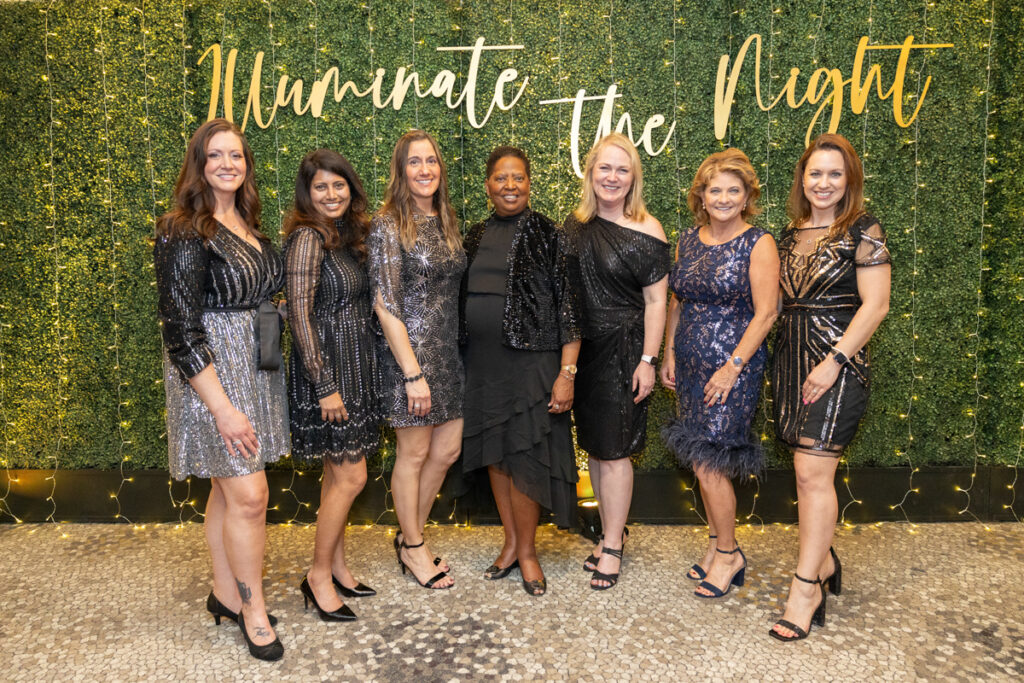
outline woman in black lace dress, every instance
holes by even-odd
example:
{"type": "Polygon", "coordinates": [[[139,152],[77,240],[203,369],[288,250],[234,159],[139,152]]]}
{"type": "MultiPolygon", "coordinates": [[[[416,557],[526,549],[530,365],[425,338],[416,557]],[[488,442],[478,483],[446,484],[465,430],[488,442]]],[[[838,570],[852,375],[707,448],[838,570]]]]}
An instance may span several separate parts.
{"type": "Polygon", "coordinates": [[[599,506],[604,536],[583,566],[594,573],[590,586],[597,591],[609,588],[617,583],[633,486],[631,455],[642,452],[645,445],[648,399],[656,380],[655,367],[666,319],[667,275],[671,256],[660,222],[647,212],[642,196],[643,182],[639,157],[630,139],[614,132],[598,142],[587,155],[580,206],[565,220],[564,228],[579,260],[584,323],[573,409],[579,446],[588,453],[590,477],[599,506]]]}
{"type": "Polygon", "coordinates": [[[395,549],[404,572],[408,568],[420,584],[428,588],[450,588],[454,582],[445,563],[430,552],[423,538],[423,529],[448,468],[459,455],[463,425],[463,368],[458,349],[458,303],[459,289],[466,262],[456,215],[449,202],[446,170],[434,138],[423,131],[413,130],[399,138],[393,153],[389,179],[382,208],[373,219],[369,241],[371,278],[374,306],[388,347],[381,352],[384,410],[396,432],[396,458],[391,482],[396,514],[401,530],[395,538],[395,549]]]}
{"type": "Polygon", "coordinates": [[[238,127],[223,118],[204,123],[191,137],[174,192],[175,208],[157,221],[154,255],[164,353],[164,385],[167,403],[167,433],[170,475],[179,480],[192,476],[211,478],[211,490],[205,512],[204,529],[212,560],[214,586],[206,602],[218,625],[223,617],[237,621],[252,656],[273,661],[283,656],[283,648],[272,627],[277,621],[266,613],[262,585],[268,488],[263,466],[288,453],[288,413],[280,351],[278,314],[270,299],[283,285],[283,264],[271,242],[259,230],[260,209],[251,150],[238,127]]]}
{"type": "Polygon", "coordinates": [[[863,172],[857,153],[843,136],[827,133],[814,140],[798,161],[787,207],[792,221],[780,238],[782,310],[774,360],[775,424],[778,437],[793,451],[797,485],[800,540],[798,564],[783,617],[773,627],[769,635],[784,641],[806,638],[812,623],[824,626],[826,587],[837,596],[841,589],[841,563],[831,545],[838,513],[834,476],[843,448],[849,444],[865,411],[868,394],[869,371],[866,344],[888,311],[891,267],[884,232],[876,219],[864,211],[863,172]]]}
{"type": "Polygon", "coordinates": [[[553,513],[558,526],[572,526],[576,508],[575,484],[577,478],[569,419],[579,345],[578,284],[570,276],[562,233],[551,220],[529,208],[530,163],[520,148],[503,146],[495,149],[487,160],[485,188],[495,211],[489,219],[471,227],[465,240],[468,266],[463,282],[464,296],[466,391],[462,465],[465,472],[487,468],[491,486],[504,529],[505,540],[497,559],[484,573],[484,579],[501,579],[518,565],[527,594],[543,595],[547,584],[536,555],[535,538],[541,505],[553,513]]]}
{"type": "Polygon", "coordinates": [[[374,596],[375,591],[355,580],[345,561],[345,528],[351,504],[367,482],[366,458],[378,450],[380,438],[379,382],[376,360],[365,241],[369,231],[366,196],[358,176],[345,157],[325,148],[308,153],[298,169],[293,210],[285,222],[285,261],[289,319],[294,341],[288,383],[291,412],[292,452],[297,459],[324,463],[313,563],[300,587],[306,601],[312,600],[322,619],[340,621],[355,619],[353,612],[338,598],[335,588],[345,597],[374,596]]]}

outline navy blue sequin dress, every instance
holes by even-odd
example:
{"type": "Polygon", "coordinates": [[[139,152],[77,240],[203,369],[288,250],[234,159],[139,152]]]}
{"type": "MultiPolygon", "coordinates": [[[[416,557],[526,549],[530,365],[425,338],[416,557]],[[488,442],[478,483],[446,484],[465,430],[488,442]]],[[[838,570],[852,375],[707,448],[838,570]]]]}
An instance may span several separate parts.
{"type": "Polygon", "coordinates": [[[709,407],[704,404],[704,387],[715,372],[730,359],[754,314],[749,276],[750,258],[753,247],[766,231],[752,226],[728,242],[718,245],[706,245],[699,238],[699,228],[693,228],[680,237],[677,261],[670,272],[669,285],[679,302],[680,317],[674,338],[676,391],[679,404],[679,416],[662,432],[668,445],[683,466],[702,465],[730,477],[758,473],[763,467],[763,455],[759,445],[751,436],[750,426],[760,393],[767,357],[765,344],[747,361],[726,401],[709,407]]]}

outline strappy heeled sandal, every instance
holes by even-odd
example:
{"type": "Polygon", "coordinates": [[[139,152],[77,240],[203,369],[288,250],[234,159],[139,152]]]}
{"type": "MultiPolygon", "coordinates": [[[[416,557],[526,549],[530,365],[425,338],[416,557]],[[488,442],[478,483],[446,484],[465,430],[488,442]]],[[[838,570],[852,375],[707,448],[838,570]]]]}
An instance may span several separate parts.
{"type": "MultiPolygon", "coordinates": [[[[584,571],[591,572],[596,571],[596,567],[599,562],[599,558],[591,553],[584,561],[583,566],[584,571]]],[[[622,539],[624,548],[625,541],[629,535],[629,530],[628,526],[624,526],[622,539]]],[[[601,534],[599,538],[602,542],[602,548],[603,546],[604,534],[601,534]]]]}
{"type": "Polygon", "coordinates": [[[455,583],[443,586],[436,586],[437,582],[450,575],[446,572],[440,572],[425,582],[421,582],[415,574],[402,559],[400,553],[402,548],[407,549],[415,549],[423,546],[426,541],[421,541],[421,543],[413,545],[406,544],[403,538],[399,545],[398,553],[398,562],[402,570],[403,576],[408,570],[419,585],[425,588],[437,590],[450,589],[455,583]]]}
{"type": "Polygon", "coordinates": [[[826,600],[827,594],[824,586],[820,578],[813,580],[806,579],[797,574],[793,574],[795,578],[805,583],[819,585],[821,593],[821,601],[812,616],[811,621],[806,631],[797,625],[785,619],[779,619],[775,624],[793,632],[796,635],[790,636],[786,636],[780,633],[773,628],[769,630],[769,635],[778,640],[784,642],[788,642],[800,640],[807,637],[813,624],[823,628],[825,623],[826,605],[826,600]]]}
{"type": "MultiPolygon", "coordinates": [[[[620,571],[613,574],[605,574],[595,569],[592,576],[590,587],[594,590],[606,590],[616,585],[620,575],[620,571]],[[604,581],[608,585],[597,585],[593,582],[596,581],[604,581]]],[[[602,554],[607,554],[616,557],[620,560],[620,570],[623,553],[623,549],[613,549],[605,547],[602,550],[602,554]]]]}
{"type": "Polygon", "coordinates": [[[731,577],[724,590],[705,580],[698,585],[698,588],[703,588],[711,593],[711,595],[706,595],[696,591],[694,593],[697,597],[706,599],[721,598],[728,594],[733,586],[741,587],[744,583],[745,571],[747,564],[746,558],[738,544],[736,548],[730,551],[725,551],[716,547],[716,552],[724,554],[734,554],[738,552],[743,560],[743,566],[738,569],[731,577]]]}
{"type": "MultiPolygon", "coordinates": [[[[694,563],[686,575],[687,579],[698,581],[705,579],[707,574],[703,567],[698,563],[694,563]]],[[[717,535],[708,535],[709,540],[713,540],[717,539],[717,535]]]]}

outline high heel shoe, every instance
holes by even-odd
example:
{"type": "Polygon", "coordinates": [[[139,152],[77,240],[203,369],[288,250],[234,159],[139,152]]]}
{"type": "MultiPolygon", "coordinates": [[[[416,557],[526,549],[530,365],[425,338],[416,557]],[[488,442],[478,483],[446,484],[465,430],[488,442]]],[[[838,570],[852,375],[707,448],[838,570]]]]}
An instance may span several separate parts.
{"type": "Polygon", "coordinates": [[[275,661],[282,658],[284,651],[283,645],[278,637],[273,642],[263,645],[256,645],[250,638],[245,627],[243,615],[239,612],[237,622],[252,657],[265,661],[275,661]]]}
{"type": "Polygon", "coordinates": [[[308,577],[304,577],[299,587],[304,599],[304,609],[308,609],[308,605],[311,600],[321,619],[325,621],[353,621],[357,619],[356,615],[348,606],[343,603],[341,607],[334,611],[328,612],[321,607],[316,599],[314,594],[308,581],[308,577]]]}
{"type": "Polygon", "coordinates": [[[375,596],[378,593],[373,589],[360,582],[353,588],[348,588],[342,585],[340,581],[332,575],[332,581],[335,587],[341,595],[348,598],[367,597],[375,596]]]}
{"type": "Polygon", "coordinates": [[[832,557],[834,564],[834,570],[832,574],[822,580],[828,591],[834,595],[839,596],[841,592],[842,567],[839,558],[831,545],[829,551],[832,557]]]}
{"type": "MultiPolygon", "coordinates": [[[[703,567],[698,563],[694,563],[686,575],[687,579],[698,581],[705,579],[707,574],[703,567]]],[[[709,540],[713,540],[717,539],[717,535],[708,535],[709,540]]]]}
{"type": "Polygon", "coordinates": [[[800,627],[785,619],[779,619],[775,624],[781,626],[793,632],[794,636],[785,636],[781,634],[773,628],[769,630],[769,635],[778,640],[785,642],[800,640],[807,637],[813,624],[823,628],[825,622],[827,593],[823,584],[820,578],[813,580],[806,579],[797,574],[794,574],[795,578],[805,583],[819,585],[821,593],[821,600],[812,616],[811,621],[806,631],[800,627]]]}
{"type": "Polygon", "coordinates": [[[441,571],[426,582],[421,582],[415,574],[401,558],[401,549],[415,549],[423,546],[426,541],[422,541],[418,544],[412,545],[405,544],[404,539],[400,542],[396,553],[397,555],[398,563],[402,570],[403,576],[408,570],[421,587],[437,590],[450,589],[455,584],[450,584],[442,586],[434,586],[437,582],[449,576],[447,572],[441,571]]]}
{"type": "Polygon", "coordinates": [[[736,548],[730,551],[725,551],[716,547],[716,552],[724,554],[734,554],[738,552],[743,560],[743,566],[738,569],[731,577],[724,590],[705,580],[698,585],[698,588],[703,588],[711,593],[711,595],[707,595],[700,593],[695,590],[695,595],[700,598],[710,599],[723,597],[728,594],[733,586],[741,587],[744,583],[745,571],[747,564],[746,558],[738,544],[736,548]]]}
{"type": "MultiPolygon", "coordinates": [[[[401,542],[398,537],[401,532],[397,532],[393,540],[393,543],[396,554],[398,553],[400,548],[401,542]]],[[[433,563],[435,566],[439,566],[441,562],[442,558],[439,556],[435,556],[433,559],[433,563]]]]}
{"type": "MultiPolygon", "coordinates": [[[[591,572],[596,571],[596,567],[599,562],[599,558],[591,553],[584,561],[583,566],[584,571],[591,572]]],[[[623,548],[626,539],[629,535],[629,529],[625,525],[623,528],[623,548]]],[[[598,538],[602,541],[602,545],[605,537],[603,533],[598,538]]]]}
{"type": "Polygon", "coordinates": [[[519,567],[518,558],[504,568],[499,567],[497,564],[493,564],[484,571],[483,578],[487,580],[497,580],[505,578],[513,570],[519,567]]]}
{"type": "MultiPolygon", "coordinates": [[[[220,625],[222,617],[229,619],[237,623],[239,614],[231,610],[224,605],[217,599],[212,591],[207,597],[206,608],[214,618],[216,625],[220,625]]],[[[275,626],[279,622],[274,615],[267,613],[268,619],[271,626],[275,626]]]]}

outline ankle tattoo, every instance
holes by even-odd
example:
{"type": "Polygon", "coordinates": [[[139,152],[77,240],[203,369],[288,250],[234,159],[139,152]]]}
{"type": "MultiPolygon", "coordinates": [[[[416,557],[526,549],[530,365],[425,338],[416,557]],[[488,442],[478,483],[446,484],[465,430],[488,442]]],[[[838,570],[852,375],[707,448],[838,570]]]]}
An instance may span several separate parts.
{"type": "Polygon", "coordinates": [[[251,600],[252,594],[252,590],[243,582],[236,579],[236,583],[238,588],[239,594],[244,605],[249,605],[251,600]]]}

